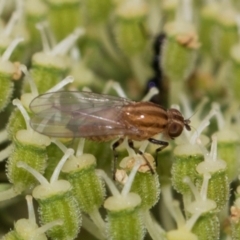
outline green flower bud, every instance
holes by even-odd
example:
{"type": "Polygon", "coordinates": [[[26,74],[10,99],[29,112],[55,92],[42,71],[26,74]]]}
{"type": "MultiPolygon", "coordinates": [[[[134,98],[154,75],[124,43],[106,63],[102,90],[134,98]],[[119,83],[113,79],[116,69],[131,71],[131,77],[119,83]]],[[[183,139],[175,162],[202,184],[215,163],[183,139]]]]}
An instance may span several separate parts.
{"type": "MultiPolygon", "coordinates": [[[[126,176],[127,180],[124,183],[121,194],[111,180],[106,174],[103,170],[97,170],[97,174],[104,179],[109,188],[113,195],[114,196],[110,197],[105,201],[104,206],[107,210],[107,239],[115,239],[113,240],[122,239],[143,239],[145,231],[143,224],[142,212],[140,207],[141,203],[141,199],[139,195],[135,193],[129,192],[132,186],[134,179],[139,168],[145,171],[149,170],[149,166],[146,166],[146,161],[143,165],[143,159],[141,158],[133,163],[128,161],[125,165],[126,168],[130,168],[132,169],[129,175],[130,176],[126,176]]],[[[119,170],[116,174],[116,178],[119,179],[119,173],[125,170],[119,170]]]]}
{"type": "Polygon", "coordinates": [[[229,180],[230,181],[234,180],[237,176],[239,173],[238,167],[239,167],[238,159],[238,155],[239,151],[238,152],[239,142],[239,138],[236,132],[233,131],[228,129],[224,129],[217,132],[215,134],[218,139],[218,154],[219,158],[223,159],[227,164],[227,169],[226,169],[229,180]]]}
{"type": "MultiPolygon", "coordinates": [[[[186,206],[186,211],[190,213],[192,215],[190,219],[192,219],[192,222],[188,220],[188,223],[185,225],[189,227],[191,226],[192,232],[198,236],[198,239],[218,239],[219,235],[219,222],[217,217],[213,212],[216,208],[216,203],[212,200],[207,198],[207,194],[209,182],[211,175],[207,173],[204,173],[204,179],[202,184],[201,189],[199,192],[195,189],[194,191],[195,186],[193,184],[191,187],[194,192],[193,192],[195,199],[196,200],[186,206]]],[[[191,185],[189,181],[189,186],[191,185]]]]}
{"type": "MultiPolygon", "coordinates": [[[[143,157],[138,155],[133,157],[128,156],[124,158],[120,163],[120,167],[124,169],[132,169],[132,168],[137,160],[137,157],[142,161],[142,166],[140,166],[132,184],[131,191],[138,194],[141,198],[141,208],[145,210],[151,208],[156,204],[159,199],[160,191],[159,177],[158,177],[157,173],[152,174],[149,169],[149,166],[146,165],[145,159],[141,158],[143,157]]],[[[154,158],[149,154],[144,152],[144,156],[151,165],[152,166],[154,166],[155,162],[154,158]]]]}
{"type": "Polygon", "coordinates": [[[47,2],[49,6],[49,13],[48,17],[52,28],[54,32],[54,34],[58,40],[64,38],[77,27],[82,25],[82,20],[80,2],[79,0],[63,0],[59,1],[49,0],[47,2]]]}
{"type": "Polygon", "coordinates": [[[107,231],[108,239],[117,240],[135,239],[138,240],[143,239],[144,233],[142,221],[140,211],[141,198],[137,194],[133,193],[129,193],[123,197],[122,195],[109,197],[105,202],[103,207],[107,209],[107,231]]]}
{"type": "Polygon", "coordinates": [[[217,15],[216,24],[216,28],[213,35],[214,39],[213,40],[213,44],[214,48],[213,48],[215,55],[218,60],[225,61],[230,57],[230,50],[233,45],[237,43],[238,39],[238,33],[237,24],[236,20],[237,14],[234,8],[230,6],[222,6],[220,10],[217,15]]]}
{"type": "Polygon", "coordinates": [[[83,14],[83,17],[87,24],[97,24],[101,23],[106,22],[110,14],[113,7],[113,1],[111,0],[93,1],[95,0],[82,0],[81,3],[82,8],[84,16],[83,14]]]}
{"type": "Polygon", "coordinates": [[[220,226],[218,216],[217,218],[216,214],[208,213],[203,215],[202,215],[193,226],[192,232],[198,236],[198,240],[208,240],[219,239],[220,235],[220,226]]]}
{"type": "MultiPolygon", "coordinates": [[[[167,233],[168,240],[169,239],[175,240],[180,239],[199,239],[195,232],[193,232],[193,229],[201,217],[202,214],[208,214],[212,212],[212,210],[216,208],[216,204],[214,201],[207,198],[207,194],[208,182],[211,176],[208,173],[204,175],[204,179],[203,183],[201,187],[201,191],[199,192],[189,177],[185,177],[183,181],[189,186],[195,199],[195,201],[190,202],[185,205],[185,210],[186,212],[191,214],[191,218],[189,215],[188,219],[184,225],[183,224],[183,217],[179,218],[178,214],[182,214],[181,213],[180,209],[176,209],[177,211],[174,218],[178,217],[180,221],[177,222],[178,228],[177,230],[173,230],[167,233]]],[[[208,231],[208,229],[212,230],[212,228],[205,224],[204,227],[203,231],[208,231]]]]}
{"type": "Polygon", "coordinates": [[[174,189],[182,194],[186,194],[190,193],[190,189],[188,185],[182,181],[187,176],[190,178],[192,182],[196,182],[195,181],[198,175],[196,171],[196,168],[199,163],[203,161],[204,158],[202,153],[197,145],[186,144],[184,145],[180,145],[175,148],[174,153],[174,160],[172,168],[172,182],[174,189]]]}
{"type": "Polygon", "coordinates": [[[34,178],[28,173],[24,170],[17,167],[18,161],[23,161],[42,173],[43,173],[46,166],[47,156],[46,148],[51,142],[50,138],[33,131],[34,130],[30,129],[29,122],[30,118],[22,104],[18,99],[13,100],[13,104],[17,106],[21,113],[25,121],[26,130],[22,129],[16,132],[12,139],[13,141],[12,147],[12,151],[9,156],[7,164],[7,175],[11,183],[13,183],[14,190],[19,193],[25,190],[34,186],[36,182],[34,178]]]}
{"type": "MultiPolygon", "coordinates": [[[[23,115],[19,109],[17,108],[13,110],[11,114],[7,125],[8,137],[11,140],[13,140],[14,136],[16,135],[17,131],[28,128],[27,127],[28,123],[26,125],[26,120],[25,120],[23,115]]],[[[26,66],[22,65],[20,67],[21,71],[25,74],[26,78],[28,81],[31,91],[31,93],[26,93],[21,95],[21,105],[26,109],[23,111],[27,111],[30,116],[31,114],[29,107],[30,103],[38,94],[38,92],[36,86],[27,69],[26,66]]]]}
{"type": "Polygon", "coordinates": [[[197,50],[201,44],[198,41],[198,37],[195,31],[193,26],[189,24],[178,22],[171,22],[165,25],[164,30],[166,34],[166,39],[164,42],[162,49],[161,62],[161,66],[164,72],[168,78],[172,81],[182,81],[187,79],[194,69],[197,55],[197,50]]]}
{"type": "Polygon", "coordinates": [[[71,186],[69,182],[63,180],[59,180],[56,182],[51,184],[51,188],[49,190],[48,186],[44,186],[40,185],[33,190],[33,194],[34,198],[38,201],[39,207],[38,211],[40,215],[40,217],[42,224],[46,224],[53,221],[57,219],[63,219],[63,226],[58,226],[51,229],[46,234],[53,239],[74,239],[78,235],[79,229],[81,222],[81,217],[80,213],[76,199],[72,195],[71,190],[71,186]]]}
{"type": "Polygon", "coordinates": [[[36,28],[36,24],[40,22],[42,22],[47,19],[48,12],[48,8],[46,4],[42,1],[36,0],[27,0],[25,4],[26,18],[27,29],[28,29],[30,37],[30,43],[32,47],[32,51],[41,49],[41,39],[39,36],[39,32],[36,28]]]}
{"type": "Polygon", "coordinates": [[[125,1],[122,5],[118,7],[117,12],[118,19],[116,25],[115,34],[116,40],[118,45],[121,49],[126,55],[131,57],[137,54],[140,54],[146,46],[146,34],[144,34],[144,23],[147,12],[147,6],[142,2],[131,2],[125,1]]]}
{"type": "MultiPolygon", "coordinates": [[[[38,89],[39,93],[43,93],[47,91],[59,82],[63,77],[69,70],[70,66],[70,62],[69,58],[66,54],[76,41],[77,41],[78,37],[84,33],[84,29],[77,29],[71,34],[59,43],[52,49],[44,49],[44,52],[39,52],[34,54],[32,58],[32,64],[31,75],[38,89]]],[[[44,28],[41,25],[40,28],[44,28]]],[[[27,90],[26,86],[24,90],[27,90]]],[[[49,43],[44,43],[47,45],[49,43]]],[[[50,48],[50,46],[47,47],[50,48]]],[[[43,36],[46,37],[48,36],[43,36]]]]}
{"type": "Polygon", "coordinates": [[[95,173],[96,164],[96,160],[94,156],[90,154],[83,154],[77,157],[71,157],[65,164],[62,169],[65,174],[66,179],[71,183],[72,187],[73,194],[77,200],[81,210],[87,213],[91,214],[95,210],[99,208],[103,204],[105,193],[105,189],[102,182],[99,178],[95,173]]]}
{"type": "Polygon", "coordinates": [[[208,199],[215,201],[216,205],[217,205],[215,211],[219,212],[220,211],[224,208],[226,204],[229,199],[229,184],[227,174],[227,166],[225,161],[218,159],[217,158],[217,139],[214,135],[210,154],[206,154],[205,159],[205,160],[198,165],[196,169],[197,171],[200,175],[196,181],[201,186],[204,180],[204,175],[209,173],[211,177],[208,183],[207,195],[208,199]]]}
{"type": "Polygon", "coordinates": [[[72,189],[71,185],[68,181],[64,180],[58,180],[59,175],[61,168],[68,158],[72,155],[74,151],[72,149],[68,149],[60,161],[58,165],[54,171],[51,178],[49,182],[38,172],[26,164],[22,162],[19,163],[18,166],[30,172],[41,184],[34,189],[32,194],[34,198],[38,201],[40,218],[42,224],[46,224],[60,219],[63,221],[63,226],[56,226],[48,230],[47,234],[50,238],[59,240],[62,239],[75,239],[78,233],[81,223],[81,216],[78,204],[76,200],[73,196],[71,190],[72,189]]]}
{"type": "Polygon", "coordinates": [[[200,24],[200,29],[199,34],[200,42],[202,43],[202,47],[201,48],[204,52],[205,53],[209,55],[212,53],[213,49],[212,34],[214,31],[214,27],[216,27],[216,21],[217,15],[219,11],[219,3],[213,1],[208,4],[205,5],[200,11],[201,21],[199,22],[200,24]]]}
{"type": "Polygon", "coordinates": [[[34,211],[34,209],[31,196],[27,196],[26,198],[28,203],[28,211],[29,219],[21,219],[17,221],[14,225],[14,230],[11,231],[2,238],[2,240],[29,240],[33,239],[38,240],[47,240],[47,238],[44,233],[46,231],[54,226],[58,225],[62,225],[62,221],[61,220],[57,220],[41,227],[39,227],[36,223],[36,219],[34,211]]]}
{"type": "MultiPolygon", "coordinates": [[[[223,209],[226,205],[230,195],[229,194],[229,187],[228,178],[226,172],[226,168],[223,170],[218,170],[217,172],[213,173],[211,173],[211,179],[209,180],[208,191],[207,195],[209,199],[211,199],[215,201],[217,205],[217,208],[215,209],[217,212],[223,209]]],[[[203,180],[197,179],[197,183],[200,184],[201,184],[203,180]]]]}
{"type": "Polygon", "coordinates": [[[40,52],[39,53],[35,53],[32,58],[32,64],[31,75],[35,82],[37,86],[39,93],[43,93],[58,83],[63,77],[67,72],[69,67],[69,59],[65,56],[50,56],[47,54],[40,52]]]}
{"type": "Polygon", "coordinates": [[[14,143],[12,152],[8,159],[7,166],[7,174],[9,181],[13,184],[16,191],[21,192],[24,190],[31,188],[36,184],[35,178],[24,170],[17,167],[18,161],[23,161],[33,168],[42,173],[43,173],[46,166],[46,162],[48,158],[47,156],[46,147],[51,143],[49,138],[31,130],[21,130],[17,132],[17,133],[13,140],[14,140],[14,143]]]}

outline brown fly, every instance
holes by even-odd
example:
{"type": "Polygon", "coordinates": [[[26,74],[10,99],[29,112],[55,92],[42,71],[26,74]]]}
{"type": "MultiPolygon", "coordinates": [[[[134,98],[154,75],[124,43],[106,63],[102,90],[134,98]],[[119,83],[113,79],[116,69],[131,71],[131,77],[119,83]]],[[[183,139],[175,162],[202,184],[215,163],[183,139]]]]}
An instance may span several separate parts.
{"type": "MultiPolygon", "coordinates": [[[[63,92],[57,92],[44,94],[37,97],[30,103],[30,108],[35,115],[31,120],[31,127],[36,131],[45,135],[53,137],[58,137],[71,138],[80,137],[95,141],[107,141],[119,138],[113,145],[114,159],[114,172],[117,159],[116,149],[127,136],[129,145],[135,152],[144,155],[139,150],[134,147],[133,140],[139,141],[146,140],[152,143],[160,145],[156,152],[168,146],[168,142],[155,139],[154,136],[162,132],[168,138],[173,139],[181,134],[184,128],[191,131],[189,119],[184,119],[181,113],[176,109],[171,108],[167,110],[156,104],[149,102],[135,102],[124,98],[88,92],[74,92],[67,91],[63,92]]],[[[153,173],[152,167],[150,168],[153,173]]]]}

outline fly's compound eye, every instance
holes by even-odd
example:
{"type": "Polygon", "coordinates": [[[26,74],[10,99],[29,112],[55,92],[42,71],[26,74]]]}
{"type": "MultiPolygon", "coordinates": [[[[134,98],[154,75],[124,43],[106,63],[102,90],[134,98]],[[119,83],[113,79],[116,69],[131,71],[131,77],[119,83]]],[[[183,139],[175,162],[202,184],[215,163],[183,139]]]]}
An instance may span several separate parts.
{"type": "Polygon", "coordinates": [[[177,123],[173,122],[169,125],[168,129],[168,133],[171,138],[177,137],[181,134],[183,129],[182,125],[181,125],[177,123]]]}

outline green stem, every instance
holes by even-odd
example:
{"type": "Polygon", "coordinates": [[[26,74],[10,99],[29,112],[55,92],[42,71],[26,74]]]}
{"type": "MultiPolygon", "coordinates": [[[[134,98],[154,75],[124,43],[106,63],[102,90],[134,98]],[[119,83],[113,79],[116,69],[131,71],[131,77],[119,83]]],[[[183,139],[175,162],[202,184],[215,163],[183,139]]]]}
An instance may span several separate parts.
{"type": "Polygon", "coordinates": [[[9,157],[10,153],[11,153],[13,148],[13,144],[10,144],[10,145],[6,147],[6,148],[1,151],[0,152],[0,162],[4,160],[9,157]]]}
{"type": "Polygon", "coordinates": [[[13,187],[10,188],[10,189],[0,192],[0,201],[4,201],[15,197],[19,195],[20,193],[15,191],[13,187]]]}
{"type": "Polygon", "coordinates": [[[166,240],[165,232],[161,227],[161,226],[157,224],[155,220],[154,220],[150,214],[149,210],[147,210],[143,212],[143,217],[144,223],[147,229],[149,234],[153,240],[166,240]]]}
{"type": "Polygon", "coordinates": [[[89,215],[90,217],[94,223],[100,231],[101,237],[104,239],[106,239],[105,232],[106,232],[105,223],[102,218],[102,217],[99,212],[98,209],[93,210],[90,214],[89,212],[89,215]]]}
{"type": "Polygon", "coordinates": [[[85,230],[86,230],[97,239],[101,240],[105,240],[106,238],[103,237],[102,234],[97,227],[87,216],[83,215],[82,216],[83,220],[82,225],[85,230]]]}

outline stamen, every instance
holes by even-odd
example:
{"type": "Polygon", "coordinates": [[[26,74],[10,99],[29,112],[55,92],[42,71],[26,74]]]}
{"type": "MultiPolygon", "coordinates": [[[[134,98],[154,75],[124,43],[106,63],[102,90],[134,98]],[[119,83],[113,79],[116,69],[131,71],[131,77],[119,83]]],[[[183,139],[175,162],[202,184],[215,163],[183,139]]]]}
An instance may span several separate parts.
{"type": "Polygon", "coordinates": [[[123,90],[119,83],[115,81],[111,80],[109,80],[105,86],[103,90],[103,94],[105,94],[109,93],[111,88],[115,90],[117,92],[118,96],[125,98],[126,98],[126,95],[123,90]]]}
{"type": "Polygon", "coordinates": [[[15,99],[12,101],[13,105],[17,106],[17,107],[20,111],[25,121],[27,129],[30,129],[29,122],[30,122],[30,118],[27,112],[23,106],[22,105],[21,101],[19,99],[15,99]]]}
{"type": "Polygon", "coordinates": [[[2,61],[8,61],[11,55],[18,44],[24,40],[24,39],[20,37],[15,39],[9,44],[9,45],[3,54],[1,58],[2,61]]]}
{"type": "Polygon", "coordinates": [[[65,78],[60,82],[46,92],[47,93],[55,92],[60,90],[62,88],[68,84],[73,82],[74,80],[74,78],[72,76],[68,76],[65,78]]]}
{"type": "Polygon", "coordinates": [[[37,96],[39,95],[37,87],[34,81],[29,73],[29,71],[28,71],[26,66],[21,64],[20,67],[21,71],[23,72],[25,76],[27,81],[28,81],[31,91],[31,93],[34,95],[32,96],[37,96]]]}

